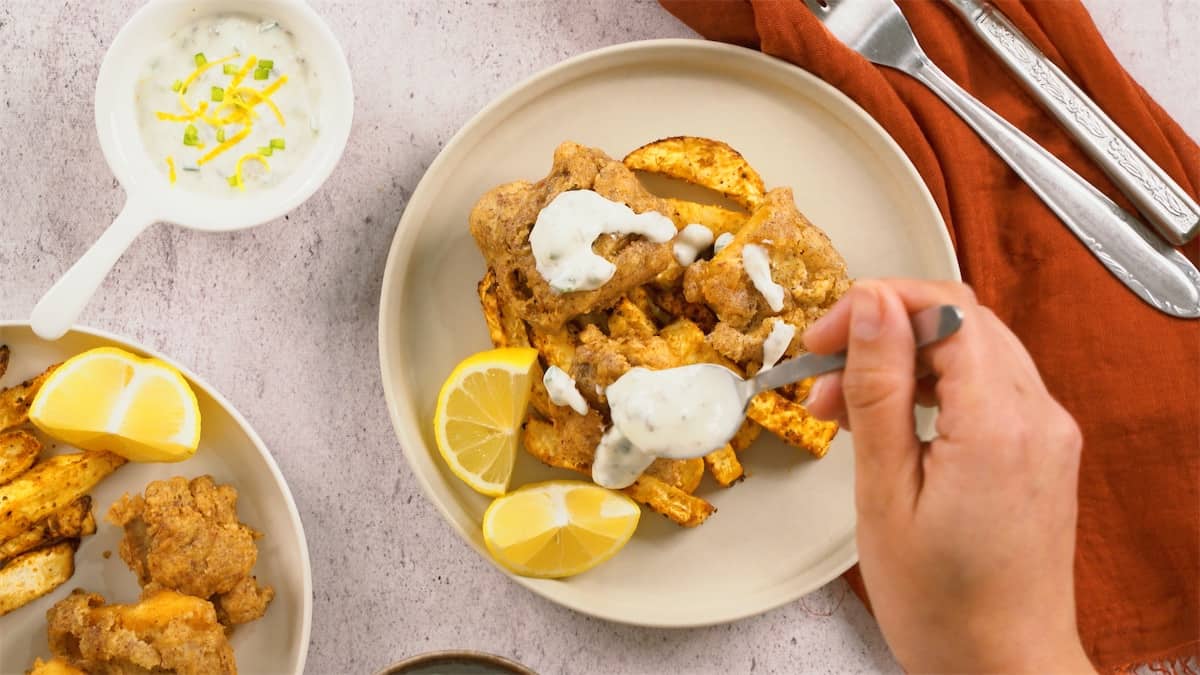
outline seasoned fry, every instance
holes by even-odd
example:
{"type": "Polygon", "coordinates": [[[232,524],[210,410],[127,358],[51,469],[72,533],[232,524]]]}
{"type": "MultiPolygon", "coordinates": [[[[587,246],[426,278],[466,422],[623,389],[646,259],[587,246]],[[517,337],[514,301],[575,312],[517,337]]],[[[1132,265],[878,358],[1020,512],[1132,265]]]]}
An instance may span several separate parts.
{"type": "Polygon", "coordinates": [[[747,412],[748,417],[789,444],[807,450],[817,458],[823,457],[828,451],[831,442],[838,429],[837,423],[824,421],[811,417],[800,403],[789,400],[776,391],[768,391],[761,393],[752,400],[747,412]]]}
{"type": "Polygon", "coordinates": [[[692,223],[703,225],[713,232],[714,236],[726,233],[735,234],[744,225],[748,218],[746,214],[713,205],[703,204],[672,198],[663,198],[671,210],[666,215],[671,218],[680,230],[692,223]]]}
{"type": "Polygon", "coordinates": [[[34,398],[44,382],[58,365],[54,365],[34,378],[8,389],[0,390],[0,432],[22,424],[28,421],[28,410],[34,398]]]}
{"type": "Polygon", "coordinates": [[[652,476],[643,475],[633,484],[621,491],[636,501],[667,517],[683,527],[693,528],[701,524],[717,509],[707,501],[678,489],[652,476]]]}
{"type": "Polygon", "coordinates": [[[731,444],[727,444],[720,449],[712,452],[704,457],[704,462],[716,482],[723,487],[729,487],[744,475],[744,470],[731,444]]]}
{"type": "Polygon", "coordinates": [[[538,350],[548,365],[556,366],[566,372],[570,372],[575,358],[576,345],[566,327],[551,331],[545,331],[530,327],[528,332],[532,346],[538,350]]]}
{"type": "Polygon", "coordinates": [[[0,345],[0,377],[3,377],[7,370],[10,356],[10,348],[6,345],[0,345]]]}
{"type": "Polygon", "coordinates": [[[677,489],[690,494],[694,492],[703,478],[705,464],[701,458],[681,460],[675,460],[659,458],[654,461],[646,470],[644,474],[659,479],[677,489]]]}
{"type": "Polygon", "coordinates": [[[8,483],[31,467],[35,463],[42,448],[40,441],[33,435],[22,430],[14,430],[0,433],[0,486],[8,483]]]}
{"type": "Polygon", "coordinates": [[[32,527],[38,522],[78,499],[125,462],[123,458],[108,452],[83,452],[47,458],[7,485],[0,487],[0,542],[9,539],[32,527]]]}
{"type": "Polygon", "coordinates": [[[610,335],[615,338],[629,337],[638,338],[649,338],[656,334],[657,328],[648,314],[628,297],[622,297],[614,307],[608,321],[610,335]]]}
{"type": "Polygon", "coordinates": [[[762,427],[752,420],[747,418],[742,426],[731,440],[729,445],[735,452],[740,453],[749,448],[758,437],[762,429],[762,427]]]}
{"type": "Polygon", "coordinates": [[[0,566],[6,561],[31,550],[73,538],[78,539],[95,533],[96,525],[91,509],[91,497],[83,496],[39,522],[29,529],[10,539],[0,542],[0,566]]]}
{"type": "Polygon", "coordinates": [[[74,552],[78,541],[71,540],[27,553],[13,560],[0,570],[0,617],[47,594],[67,581],[74,573],[74,552]]]}
{"type": "Polygon", "coordinates": [[[765,189],[762,179],[741,154],[725,143],[707,138],[681,136],[662,139],[643,146],[628,154],[623,161],[627,168],[670,176],[717,191],[750,211],[756,210],[763,201],[765,189]]]}

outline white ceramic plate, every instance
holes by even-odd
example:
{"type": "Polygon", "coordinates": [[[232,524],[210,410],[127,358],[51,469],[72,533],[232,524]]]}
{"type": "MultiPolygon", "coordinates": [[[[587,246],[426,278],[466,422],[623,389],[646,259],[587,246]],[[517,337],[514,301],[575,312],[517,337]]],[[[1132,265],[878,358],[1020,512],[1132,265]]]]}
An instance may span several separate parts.
{"type": "MultiPolygon", "coordinates": [[[[76,573],[68,582],[45,597],[0,618],[0,673],[23,673],[37,656],[48,657],[45,611],[77,587],[101,594],[110,602],[135,602],[140,596],[136,578],[117,554],[123,530],[105,521],[108,507],[124,493],[140,493],[150,481],[181,475],[189,478],[210,473],[218,483],[229,483],[239,490],[238,510],[241,520],[267,535],[258,542],[259,554],[254,573],[261,582],[273,585],[277,593],[263,619],[237,627],[231,639],[240,673],[302,673],[307,653],[311,619],[311,572],[304,532],[295,504],[275,461],[247,422],[224,398],[190,372],[157,353],[101,331],[77,328],[57,342],[42,341],[24,323],[0,323],[0,342],[13,350],[8,371],[0,381],[0,387],[10,386],[39,373],[48,366],[93,347],[116,346],[137,354],[159,358],[182,370],[197,395],[202,417],[202,433],[198,451],[191,459],[175,464],[125,464],[91,491],[98,533],[84,539],[76,554],[76,573]],[[113,552],[106,560],[103,551],[113,552]]],[[[53,452],[73,451],[62,445],[53,452]]]]}
{"type": "MultiPolygon", "coordinates": [[[[547,173],[555,145],[568,139],[601,148],[616,158],[647,142],[672,135],[700,135],[724,140],[743,153],[770,186],[792,186],[801,211],[829,234],[856,277],[959,278],[954,255],[940,215],[914,168],[887,134],[843,94],[801,70],[753,51],[702,41],[666,40],[622,45],[574,58],[526,81],[483,110],[456,135],[431,166],[411,198],[395,235],[383,281],[379,336],[384,389],[395,429],[414,473],[452,527],[486,557],[479,527],[488,500],[461,483],[443,466],[432,436],[431,420],[440,383],[460,359],[490,346],[474,289],[485,267],[466,226],[469,210],[486,189],[516,179],[538,180],[547,173]]],[[[725,490],[706,480],[699,492],[720,510],[698,529],[686,531],[649,512],[631,543],[610,562],[575,578],[559,581],[516,578],[518,582],[556,602],[599,617],[640,625],[693,626],[732,621],[787,603],[835,578],[856,561],[852,488],[853,451],[848,434],[841,433],[826,458],[818,462],[766,435],[744,457],[749,479],[725,490]]],[[[522,452],[513,486],[549,475],[580,477],[547,469],[522,452]]]]}

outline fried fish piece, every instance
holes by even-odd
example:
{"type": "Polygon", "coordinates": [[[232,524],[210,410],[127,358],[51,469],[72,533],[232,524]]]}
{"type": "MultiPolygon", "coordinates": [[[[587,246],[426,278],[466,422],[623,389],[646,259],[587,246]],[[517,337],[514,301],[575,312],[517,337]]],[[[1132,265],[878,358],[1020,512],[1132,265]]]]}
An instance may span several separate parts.
{"type": "Polygon", "coordinates": [[[18,385],[0,391],[0,432],[28,422],[28,410],[34,398],[47,378],[59,366],[53,365],[37,376],[18,385]]]}
{"type": "Polygon", "coordinates": [[[36,461],[42,449],[42,444],[34,435],[22,430],[16,429],[0,433],[0,486],[7,484],[30,468],[36,461]]]}
{"type": "Polygon", "coordinates": [[[25,553],[9,561],[0,571],[0,617],[49,593],[67,581],[74,574],[74,552],[78,544],[77,540],[71,540],[25,553]]]}
{"type": "Polygon", "coordinates": [[[31,550],[60,542],[69,539],[76,539],[96,533],[96,524],[91,509],[91,497],[85,495],[40,521],[32,527],[9,539],[0,542],[0,564],[31,550]]]}
{"type": "Polygon", "coordinates": [[[77,589],[47,612],[50,652],[74,666],[92,674],[131,675],[135,673],[175,673],[179,675],[236,675],[237,669],[233,650],[212,604],[202,599],[168,590],[146,593],[140,602],[130,605],[106,605],[104,597],[77,589]]]}
{"type": "Polygon", "coordinates": [[[541,210],[563,191],[590,188],[607,199],[623,203],[638,213],[667,210],[663,202],[645,189],[629,169],[599,150],[564,141],[556,150],[550,173],[538,183],[519,181],[502,185],[483,195],[473,208],[469,217],[470,230],[489,267],[494,270],[499,299],[513,307],[515,315],[531,325],[546,331],[557,329],[573,317],[609,307],[631,289],[646,283],[666,268],[673,259],[670,242],[657,243],[636,235],[602,235],[592,249],[616,265],[616,271],[609,281],[598,289],[563,293],[555,292],[537,270],[529,236],[541,210]]]}
{"type": "Polygon", "coordinates": [[[642,146],[626,155],[623,163],[631,169],[669,176],[711,189],[722,194],[750,211],[757,209],[762,202],[765,189],[761,177],[740,153],[724,142],[700,137],[678,136],[658,140],[642,146]]]}
{"type": "Polygon", "coordinates": [[[0,542],[10,539],[31,528],[37,523],[82,497],[103,479],[125,463],[125,459],[108,452],[83,452],[47,457],[11,482],[0,487],[0,542]]]}
{"type": "MultiPolygon", "coordinates": [[[[137,576],[140,585],[147,589],[169,589],[225,605],[224,596],[236,591],[241,602],[252,596],[239,586],[248,578],[257,558],[258,550],[255,541],[263,535],[239,521],[236,507],[237,491],[233,486],[216,484],[211,476],[205,475],[189,480],[179,476],[150,483],[142,496],[123,495],[108,511],[108,520],[126,530],[118,553],[137,576]]],[[[241,624],[263,615],[275,592],[268,586],[253,595],[258,604],[251,609],[239,601],[240,611],[226,615],[241,624]]]]}
{"type": "Polygon", "coordinates": [[[27,673],[27,675],[88,675],[85,672],[73,666],[65,660],[56,657],[48,661],[43,661],[39,658],[36,658],[32,667],[27,673]]]}

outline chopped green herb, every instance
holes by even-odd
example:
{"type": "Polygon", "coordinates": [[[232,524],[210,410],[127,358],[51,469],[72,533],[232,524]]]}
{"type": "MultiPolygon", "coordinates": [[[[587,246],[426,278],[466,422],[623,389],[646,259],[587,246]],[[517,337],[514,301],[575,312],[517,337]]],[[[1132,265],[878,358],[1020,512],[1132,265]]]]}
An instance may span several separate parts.
{"type": "Polygon", "coordinates": [[[199,145],[198,130],[194,124],[188,124],[184,132],[183,141],[184,145],[191,146],[199,145]]]}
{"type": "Polygon", "coordinates": [[[259,68],[260,69],[256,69],[253,76],[255,80],[265,80],[269,78],[270,71],[259,68]]]}
{"type": "Polygon", "coordinates": [[[173,92],[179,92],[182,90],[183,84],[181,80],[175,80],[172,85],[171,88],[173,92]]]}
{"type": "Polygon", "coordinates": [[[262,59],[257,62],[257,68],[267,70],[273,69],[274,65],[273,60],[269,59],[262,59]]]}
{"type": "Polygon", "coordinates": [[[225,130],[222,128],[218,128],[216,132],[216,139],[218,143],[224,143],[226,138],[225,134],[225,130]]]}
{"type": "Polygon", "coordinates": [[[270,146],[263,146],[258,148],[257,152],[261,155],[266,156],[271,156],[273,153],[273,148],[270,146]]]}
{"type": "Polygon", "coordinates": [[[214,86],[211,89],[211,100],[215,102],[220,102],[224,100],[224,89],[220,87],[214,86]]]}
{"type": "Polygon", "coordinates": [[[274,149],[284,150],[286,147],[285,139],[281,138],[272,138],[269,143],[270,147],[274,149]]]}
{"type": "Polygon", "coordinates": [[[237,64],[227,63],[223,65],[223,73],[226,75],[237,75],[238,70],[237,64]]]}
{"type": "Polygon", "coordinates": [[[203,52],[199,52],[194,55],[194,62],[197,67],[201,67],[207,64],[207,59],[203,52]]]}
{"type": "Polygon", "coordinates": [[[238,187],[238,179],[236,175],[232,175],[227,178],[228,184],[232,187],[238,187]]]}

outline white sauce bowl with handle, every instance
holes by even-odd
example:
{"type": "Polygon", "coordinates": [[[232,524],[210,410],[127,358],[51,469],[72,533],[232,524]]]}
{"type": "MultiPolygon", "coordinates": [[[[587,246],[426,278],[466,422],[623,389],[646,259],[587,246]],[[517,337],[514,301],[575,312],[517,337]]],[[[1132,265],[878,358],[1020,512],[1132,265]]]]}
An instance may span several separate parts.
{"type": "Polygon", "coordinates": [[[196,230],[219,232],[249,228],[283,216],[306,200],[326,180],[340,159],[350,132],[354,99],[348,63],[332,31],[304,0],[152,0],[135,13],[117,35],[103,59],[96,86],[95,109],[98,136],[106,161],[128,195],[124,208],[93,246],[50,288],[33,310],[31,321],[34,331],[44,339],[57,339],[67,332],[110,270],[134,239],[152,223],[167,222],[196,230]],[[320,130],[303,163],[284,179],[265,187],[230,192],[228,198],[184,189],[170,183],[166,173],[157,164],[164,159],[151,154],[142,141],[135,89],[149,62],[176,31],[199,19],[216,14],[249,15],[280,23],[295,35],[295,44],[308,60],[308,76],[317,82],[321,94],[314,104],[320,130]]]}

